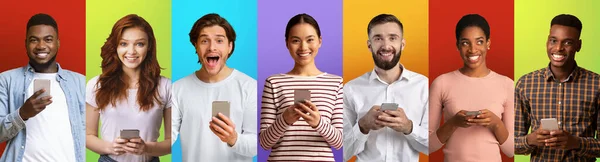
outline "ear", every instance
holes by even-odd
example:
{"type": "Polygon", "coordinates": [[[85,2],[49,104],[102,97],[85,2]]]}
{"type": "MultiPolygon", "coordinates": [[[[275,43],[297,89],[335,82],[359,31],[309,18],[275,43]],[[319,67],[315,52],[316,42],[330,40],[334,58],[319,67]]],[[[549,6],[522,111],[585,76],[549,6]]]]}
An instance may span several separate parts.
{"type": "Polygon", "coordinates": [[[319,36],[318,48],[320,48],[322,44],[322,38],[323,37],[319,36]]]}
{"type": "Polygon", "coordinates": [[[367,45],[370,50],[371,50],[371,46],[372,48],[370,40],[365,41],[367,42],[367,45]]]}
{"type": "Polygon", "coordinates": [[[229,49],[228,54],[229,55],[230,55],[232,51],[233,47],[233,41],[230,41],[229,44],[228,51],[229,49]]]}
{"type": "Polygon", "coordinates": [[[582,46],[582,41],[580,38],[578,41],[578,44],[576,48],[576,51],[579,52],[582,46]]]}
{"type": "Polygon", "coordinates": [[[57,49],[60,48],[60,39],[57,39],[57,49]]]}
{"type": "Polygon", "coordinates": [[[491,48],[491,39],[488,39],[486,44],[487,46],[487,50],[490,50],[491,48]]]}
{"type": "Polygon", "coordinates": [[[406,45],[406,41],[403,37],[401,43],[401,51],[403,51],[406,45]]]}

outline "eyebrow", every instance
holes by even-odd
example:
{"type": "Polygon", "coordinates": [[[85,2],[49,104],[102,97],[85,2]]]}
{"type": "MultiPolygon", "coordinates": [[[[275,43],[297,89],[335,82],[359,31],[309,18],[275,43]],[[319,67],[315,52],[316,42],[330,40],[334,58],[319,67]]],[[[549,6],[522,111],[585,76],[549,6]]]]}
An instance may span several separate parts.
{"type": "MultiPolygon", "coordinates": [[[[482,36],[480,37],[475,38],[475,40],[484,39],[486,39],[482,36]]],[[[470,40],[467,38],[461,37],[460,40],[461,41],[466,40],[470,40]]]]}
{"type": "MultiPolygon", "coordinates": [[[[204,37],[208,37],[208,35],[206,34],[201,34],[199,37],[199,38],[204,37]]],[[[221,34],[217,34],[216,37],[221,37],[225,38],[226,36],[221,34]]]]}
{"type": "MultiPolygon", "coordinates": [[[[142,38],[134,40],[135,41],[146,40],[146,38],[142,38]]],[[[123,39],[120,40],[131,41],[127,39],[125,39],[121,38],[123,39]]]]}
{"type": "Polygon", "coordinates": [[[30,39],[34,38],[38,39],[43,38],[41,39],[49,37],[54,38],[54,36],[52,35],[48,35],[41,37],[39,37],[32,35],[27,38],[30,39]]]}
{"type": "MultiPolygon", "coordinates": [[[[308,36],[304,37],[306,38],[312,38],[317,36],[314,35],[310,35],[308,36]]],[[[296,36],[291,36],[292,38],[301,39],[300,37],[296,36]]]]}

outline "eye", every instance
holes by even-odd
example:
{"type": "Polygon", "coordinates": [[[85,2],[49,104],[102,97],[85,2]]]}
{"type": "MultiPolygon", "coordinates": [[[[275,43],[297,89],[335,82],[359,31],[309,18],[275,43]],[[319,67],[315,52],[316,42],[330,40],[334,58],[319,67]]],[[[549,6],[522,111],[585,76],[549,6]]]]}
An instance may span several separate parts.
{"type": "Polygon", "coordinates": [[[37,39],[30,39],[29,42],[36,43],[37,41],[37,39]]]}
{"type": "Polygon", "coordinates": [[[551,44],[555,44],[557,41],[555,39],[551,39],[549,41],[551,44]]]}
{"type": "Polygon", "coordinates": [[[135,44],[137,45],[135,46],[144,47],[145,45],[145,44],[140,42],[135,44]]]}
{"type": "Polygon", "coordinates": [[[301,41],[297,39],[294,39],[290,42],[295,43],[299,43],[301,41]]]}
{"type": "Polygon", "coordinates": [[[381,41],[383,39],[379,37],[377,37],[373,39],[376,41],[381,41]]]}
{"type": "Polygon", "coordinates": [[[565,44],[563,45],[569,45],[569,46],[573,44],[571,41],[567,41],[563,43],[565,44]]]}
{"type": "Polygon", "coordinates": [[[50,43],[51,42],[54,40],[50,38],[46,38],[45,41],[46,42],[50,43]]]}
{"type": "Polygon", "coordinates": [[[478,40],[477,43],[478,45],[482,45],[483,43],[483,41],[482,40],[478,40]]]}
{"type": "Polygon", "coordinates": [[[122,42],[118,44],[121,46],[127,46],[127,43],[126,42],[122,42]]]}
{"type": "Polygon", "coordinates": [[[309,42],[313,42],[314,40],[315,39],[311,38],[307,40],[309,42]]]}
{"type": "Polygon", "coordinates": [[[219,39],[215,41],[218,43],[223,43],[225,41],[223,39],[219,39]]]}
{"type": "Polygon", "coordinates": [[[462,44],[460,45],[467,46],[470,44],[466,41],[460,43],[462,44]]]}
{"type": "Polygon", "coordinates": [[[200,41],[201,44],[205,44],[208,43],[208,40],[204,39],[200,41]]]}
{"type": "Polygon", "coordinates": [[[395,37],[391,37],[390,40],[393,41],[397,40],[397,38],[395,37]]]}

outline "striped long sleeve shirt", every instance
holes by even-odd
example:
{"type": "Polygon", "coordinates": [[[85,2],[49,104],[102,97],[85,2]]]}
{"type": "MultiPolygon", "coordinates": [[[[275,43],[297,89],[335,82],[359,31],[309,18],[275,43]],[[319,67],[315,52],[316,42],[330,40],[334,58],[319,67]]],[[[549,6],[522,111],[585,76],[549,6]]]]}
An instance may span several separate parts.
{"type": "Polygon", "coordinates": [[[334,161],[332,147],[339,150],[342,146],[343,110],[343,79],[338,76],[325,73],[312,77],[306,77],[281,74],[271,76],[266,80],[262,97],[261,118],[259,138],[260,144],[264,149],[272,149],[268,159],[270,161],[334,161]],[[312,127],[302,118],[290,125],[286,123],[282,115],[286,108],[294,104],[294,90],[309,90],[311,94],[311,101],[319,110],[321,117],[320,121],[316,128],[312,127]]]}
{"type": "Polygon", "coordinates": [[[600,108],[600,76],[597,74],[577,66],[566,81],[557,81],[548,67],[530,73],[523,76],[517,83],[515,90],[515,154],[531,154],[531,161],[561,161],[578,162],[595,161],[595,158],[600,156],[600,141],[596,137],[600,128],[598,111],[600,108]],[[559,127],[573,135],[580,138],[580,148],[571,150],[558,149],[547,147],[540,147],[528,145],[526,139],[529,130],[537,130],[540,126],[540,120],[544,118],[556,118],[559,122],[559,127]]]}

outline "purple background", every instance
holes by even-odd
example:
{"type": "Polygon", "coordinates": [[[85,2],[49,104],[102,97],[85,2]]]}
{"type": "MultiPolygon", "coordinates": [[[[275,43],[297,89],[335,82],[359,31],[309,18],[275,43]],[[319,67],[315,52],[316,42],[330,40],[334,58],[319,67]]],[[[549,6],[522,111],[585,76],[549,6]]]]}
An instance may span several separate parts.
{"type": "MultiPolygon", "coordinates": [[[[261,98],[265,80],[269,76],[276,74],[285,73],[289,71],[293,68],[294,62],[287,49],[285,43],[285,28],[289,19],[298,14],[303,13],[307,13],[317,20],[321,31],[323,41],[315,60],[317,67],[322,71],[340,76],[342,76],[342,0],[315,0],[293,1],[269,0],[258,0],[258,81],[258,114],[257,112],[258,128],[260,132],[260,116],[261,98]]],[[[258,162],[266,161],[271,151],[264,150],[258,143],[258,162]]],[[[333,149],[333,151],[336,161],[343,161],[343,149],[337,150],[333,149]]]]}

